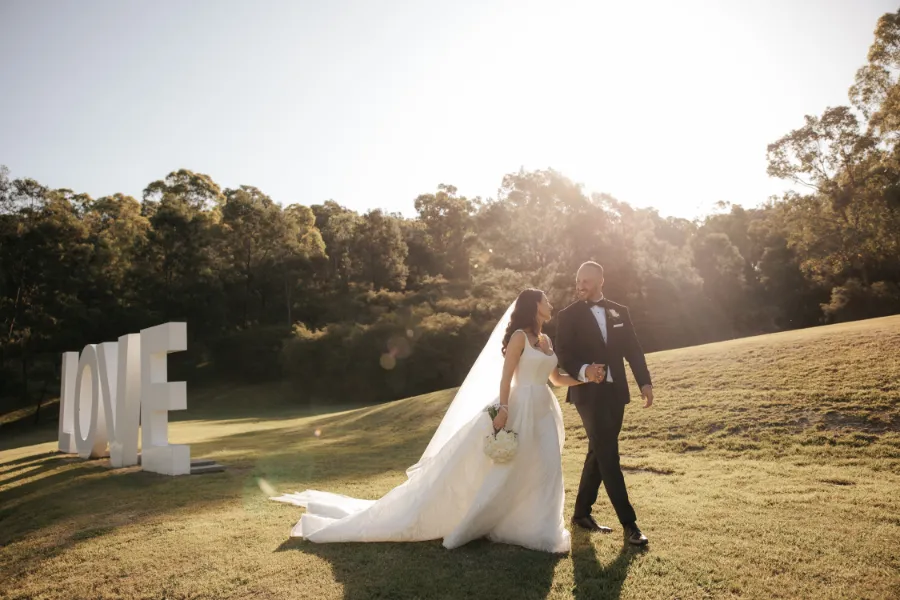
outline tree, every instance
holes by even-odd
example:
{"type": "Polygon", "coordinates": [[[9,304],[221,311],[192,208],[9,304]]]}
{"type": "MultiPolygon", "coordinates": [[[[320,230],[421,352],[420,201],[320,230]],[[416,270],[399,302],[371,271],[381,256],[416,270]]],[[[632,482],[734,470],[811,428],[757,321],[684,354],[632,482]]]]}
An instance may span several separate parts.
{"type": "MultiPolygon", "coordinates": [[[[68,190],[50,190],[31,179],[18,179],[10,182],[4,171],[0,177],[0,263],[0,362],[17,361],[19,365],[20,397],[24,403],[29,400],[32,367],[43,357],[57,355],[70,340],[71,332],[84,327],[86,308],[79,295],[81,286],[90,281],[89,265],[94,251],[90,242],[88,229],[83,222],[68,190]]],[[[89,205],[90,198],[81,195],[80,200],[89,205]]]]}
{"type": "Polygon", "coordinates": [[[820,305],[827,297],[828,290],[806,275],[802,267],[803,261],[796,245],[790,243],[790,224],[786,218],[790,208],[785,204],[771,203],[759,212],[759,217],[750,224],[748,233],[758,257],[754,264],[754,270],[761,293],[758,297],[758,302],[764,309],[763,316],[772,322],[773,330],[794,329],[818,324],[822,316],[820,305]]]}
{"type": "Polygon", "coordinates": [[[312,210],[315,217],[315,225],[320,230],[326,249],[328,269],[328,276],[336,281],[342,287],[346,289],[358,267],[354,262],[354,241],[361,223],[361,219],[357,213],[340,205],[332,200],[328,200],[323,205],[313,205],[312,210]]]}
{"type": "Polygon", "coordinates": [[[82,219],[89,232],[89,242],[94,251],[90,263],[89,280],[83,281],[79,293],[85,305],[89,307],[90,321],[103,328],[96,339],[115,339],[136,322],[144,322],[143,318],[138,316],[136,310],[142,303],[137,290],[139,249],[145,245],[150,228],[150,220],[141,214],[141,205],[135,198],[119,194],[96,199],[82,215],[82,219]]]}
{"type": "Polygon", "coordinates": [[[165,179],[152,182],[145,189],[143,193],[144,200],[148,202],[161,202],[166,198],[179,200],[185,203],[195,212],[210,211],[220,208],[225,199],[220,187],[208,175],[196,173],[185,168],[168,174],[165,179]]]}
{"type": "Polygon", "coordinates": [[[222,283],[217,271],[216,238],[223,196],[218,186],[206,176],[183,170],[170,174],[165,180],[152,183],[145,189],[141,213],[149,219],[151,226],[145,243],[139,250],[142,297],[146,299],[149,311],[156,319],[173,320],[187,320],[193,323],[191,334],[220,330],[224,320],[224,304],[222,296],[222,283]]]}
{"type": "Polygon", "coordinates": [[[360,266],[357,276],[359,280],[375,289],[401,290],[405,287],[408,271],[405,261],[408,255],[408,251],[399,222],[399,217],[384,214],[381,210],[376,209],[368,212],[362,218],[357,231],[354,246],[354,262],[360,266]]]}
{"type": "Polygon", "coordinates": [[[808,187],[810,194],[788,193],[783,200],[788,210],[787,219],[791,224],[789,241],[804,258],[802,268],[819,280],[837,284],[858,276],[866,287],[879,278],[883,272],[893,270],[900,245],[900,204],[894,200],[900,173],[894,165],[893,159],[878,147],[874,136],[864,132],[856,116],[848,107],[828,108],[821,118],[807,116],[805,126],[793,131],[769,146],[769,175],[794,181],[808,187]]]}
{"type": "Polygon", "coordinates": [[[559,232],[566,229],[565,216],[574,213],[588,203],[580,187],[554,170],[527,172],[522,170],[517,173],[504,176],[498,200],[485,203],[478,219],[478,231],[490,254],[490,264],[495,267],[534,272],[556,265],[567,255],[567,238],[560,238],[559,232]]]}
{"type": "Polygon", "coordinates": [[[746,280],[744,274],[744,259],[726,234],[719,233],[709,233],[692,239],[694,263],[703,281],[703,291],[713,304],[730,323],[735,333],[743,326],[741,315],[746,295],[746,280]]]}
{"type": "Polygon", "coordinates": [[[462,196],[457,196],[457,190],[453,185],[440,184],[435,194],[422,194],[415,199],[415,208],[427,234],[430,246],[435,256],[439,258],[438,272],[450,279],[468,280],[470,276],[470,253],[476,239],[473,229],[476,203],[462,196]]]}
{"type": "Polygon", "coordinates": [[[791,132],[768,146],[768,175],[775,177],[790,180],[826,197],[831,203],[833,209],[845,222],[849,223],[848,208],[858,193],[863,190],[872,176],[870,159],[876,147],[875,139],[870,135],[863,133],[858,119],[848,107],[840,106],[827,108],[822,117],[806,116],[804,126],[791,132]]]}
{"type": "Polygon", "coordinates": [[[316,219],[312,210],[308,207],[293,203],[284,209],[284,217],[288,225],[290,243],[284,246],[280,264],[280,268],[285,291],[285,301],[287,309],[287,321],[291,327],[294,323],[293,313],[295,298],[295,292],[301,284],[305,276],[311,276],[315,270],[313,262],[325,258],[325,245],[320,231],[316,226],[316,219]]]}
{"type": "Polygon", "coordinates": [[[868,52],[868,63],[857,71],[854,84],[850,89],[849,95],[852,103],[868,120],[873,133],[889,138],[893,142],[898,141],[896,136],[900,131],[900,72],[900,11],[883,15],[878,21],[875,31],[875,39],[868,52]]]}
{"type": "Polygon", "coordinates": [[[404,219],[399,222],[408,251],[406,262],[408,273],[406,289],[418,289],[433,277],[438,275],[446,268],[443,259],[434,248],[432,239],[424,223],[419,219],[404,219]]]}
{"type": "Polygon", "coordinates": [[[258,317],[266,308],[268,295],[272,293],[272,279],[276,266],[284,255],[290,251],[286,248],[297,244],[296,236],[292,236],[289,225],[280,207],[258,189],[251,186],[242,186],[237,189],[225,189],[225,201],[222,211],[222,254],[239,282],[240,292],[240,324],[244,326],[258,321],[258,317]],[[256,305],[251,317],[251,301],[256,305]]]}

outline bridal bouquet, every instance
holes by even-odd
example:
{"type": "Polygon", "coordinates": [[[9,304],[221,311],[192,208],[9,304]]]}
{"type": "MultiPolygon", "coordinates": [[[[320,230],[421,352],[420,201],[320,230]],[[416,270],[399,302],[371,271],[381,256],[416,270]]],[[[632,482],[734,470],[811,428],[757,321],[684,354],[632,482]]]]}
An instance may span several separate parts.
{"type": "MultiPolygon", "coordinates": [[[[517,434],[510,430],[504,428],[485,437],[483,447],[485,453],[490,459],[496,463],[505,463],[510,461],[515,456],[518,445],[517,434]]],[[[492,421],[496,417],[499,412],[499,405],[491,405],[485,409],[492,421]]]]}

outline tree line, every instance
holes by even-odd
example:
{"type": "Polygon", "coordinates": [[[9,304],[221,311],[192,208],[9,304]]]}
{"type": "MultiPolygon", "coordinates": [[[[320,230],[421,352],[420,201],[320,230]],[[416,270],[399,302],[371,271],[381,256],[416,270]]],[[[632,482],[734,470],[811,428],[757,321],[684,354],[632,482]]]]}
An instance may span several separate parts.
{"type": "Polygon", "coordinates": [[[58,391],[60,353],[171,320],[188,321],[189,352],[171,358],[188,377],[248,381],[293,378],[298,401],[372,402],[459,385],[498,317],[522,287],[541,287],[559,309],[571,301],[575,269],[588,258],[605,265],[608,296],[629,306],[645,350],[650,351],[900,312],[900,12],[881,17],[866,64],[857,71],[847,106],[830,107],[768,146],[768,174],[795,183],[798,189],[751,209],[723,204],[716,213],[697,220],[661,217],[655,209],[637,209],[606,194],[592,194],[553,169],[507,173],[496,198],[466,197],[445,183],[416,198],[414,219],[376,209],[361,214],[330,200],[317,205],[281,204],[254,186],[222,189],[210,176],[183,169],[147,185],[140,199],[120,194],[96,198],[67,189],[52,189],[0,168],[0,412],[41,401],[58,391]]]}

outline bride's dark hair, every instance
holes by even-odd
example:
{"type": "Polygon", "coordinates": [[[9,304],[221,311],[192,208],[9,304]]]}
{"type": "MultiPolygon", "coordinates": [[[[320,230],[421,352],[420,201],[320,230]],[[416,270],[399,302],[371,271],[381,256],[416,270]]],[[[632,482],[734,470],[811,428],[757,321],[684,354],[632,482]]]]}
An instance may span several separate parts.
{"type": "Polygon", "coordinates": [[[535,331],[537,324],[537,316],[538,306],[542,300],[544,295],[544,291],[537,289],[526,289],[521,292],[517,298],[502,344],[502,352],[505,356],[508,344],[514,332],[520,329],[525,330],[529,330],[538,335],[541,331],[535,331]]]}

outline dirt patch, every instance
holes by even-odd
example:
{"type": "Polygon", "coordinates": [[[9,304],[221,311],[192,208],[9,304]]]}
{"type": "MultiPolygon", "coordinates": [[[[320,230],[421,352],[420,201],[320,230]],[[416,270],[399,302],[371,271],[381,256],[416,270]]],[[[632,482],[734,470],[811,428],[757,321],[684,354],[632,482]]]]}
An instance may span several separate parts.
{"type": "Polygon", "coordinates": [[[900,431],[900,416],[881,413],[873,413],[868,415],[848,414],[832,410],[822,415],[820,424],[830,430],[854,430],[867,433],[883,433],[889,431],[900,431]]]}
{"type": "Polygon", "coordinates": [[[823,483],[839,486],[851,486],[855,485],[855,482],[849,480],[834,478],[827,478],[819,480],[823,483]]]}
{"type": "Polygon", "coordinates": [[[621,467],[623,472],[630,473],[643,472],[658,475],[674,475],[675,471],[667,468],[647,467],[628,466],[624,465],[621,467]]]}
{"type": "Polygon", "coordinates": [[[699,452],[705,450],[706,446],[699,444],[695,444],[687,443],[682,447],[681,452],[699,452]]]}

